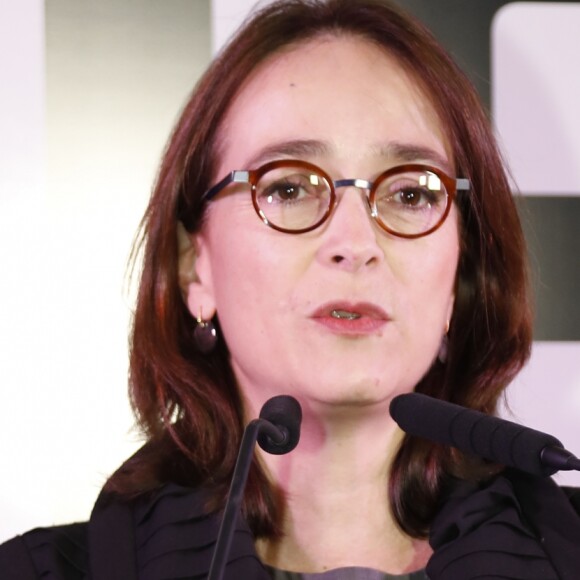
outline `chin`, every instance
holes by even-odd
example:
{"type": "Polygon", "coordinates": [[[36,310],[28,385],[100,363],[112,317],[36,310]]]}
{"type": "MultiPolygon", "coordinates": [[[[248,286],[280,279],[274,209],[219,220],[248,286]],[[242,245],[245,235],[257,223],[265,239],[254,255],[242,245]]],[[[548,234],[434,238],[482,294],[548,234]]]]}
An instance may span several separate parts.
{"type": "Polygon", "coordinates": [[[395,393],[385,385],[381,385],[378,380],[370,384],[367,376],[365,380],[358,383],[340,384],[335,384],[334,388],[329,387],[325,395],[318,393],[313,395],[313,402],[336,408],[354,409],[358,408],[363,409],[377,405],[385,404],[391,400],[395,393]]]}

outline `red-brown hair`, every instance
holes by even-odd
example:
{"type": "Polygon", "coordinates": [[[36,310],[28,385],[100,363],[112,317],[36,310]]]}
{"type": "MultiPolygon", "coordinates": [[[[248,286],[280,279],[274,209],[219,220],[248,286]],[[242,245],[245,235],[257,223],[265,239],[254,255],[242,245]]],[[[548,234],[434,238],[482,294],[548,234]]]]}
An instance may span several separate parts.
{"type": "MultiPolygon", "coordinates": [[[[455,306],[449,336],[449,352],[446,364],[436,362],[415,390],[489,413],[495,413],[498,398],[528,357],[532,337],[523,236],[503,165],[486,115],[470,82],[425,28],[393,6],[378,0],[290,0],[270,4],[251,18],[207,70],[186,105],[168,143],[155,188],[142,224],[143,265],[131,340],[130,395],[139,423],[148,439],[146,447],[119,470],[108,482],[108,489],[129,497],[147,492],[170,480],[189,485],[206,485],[213,490],[216,506],[222,501],[231,475],[243,425],[241,400],[223,340],[209,356],[196,351],[191,341],[195,322],[182,301],[178,277],[178,221],[193,233],[201,226],[204,208],[199,198],[216,177],[217,137],[224,114],[247,77],[266,59],[282,49],[322,35],[354,35],[368,40],[392,55],[412,74],[438,113],[452,148],[457,175],[471,179],[472,191],[458,199],[462,245],[456,284],[455,306]]],[[[394,462],[389,483],[390,502],[395,516],[402,528],[412,536],[425,537],[448,475],[481,477],[481,472],[451,450],[406,436],[394,462]]],[[[257,463],[252,470],[243,508],[256,535],[277,534],[277,504],[274,491],[257,463]]]]}

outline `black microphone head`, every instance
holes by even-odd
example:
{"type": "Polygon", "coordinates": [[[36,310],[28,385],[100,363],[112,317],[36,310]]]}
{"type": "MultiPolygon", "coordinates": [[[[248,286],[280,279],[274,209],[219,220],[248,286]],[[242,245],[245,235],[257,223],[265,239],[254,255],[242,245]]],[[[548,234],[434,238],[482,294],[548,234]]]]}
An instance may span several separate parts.
{"type": "Polygon", "coordinates": [[[270,422],[284,434],[283,440],[279,442],[274,441],[267,433],[263,432],[259,433],[257,440],[261,448],[267,452],[273,454],[286,454],[293,450],[298,444],[300,437],[300,429],[302,418],[301,406],[294,397],[287,395],[279,395],[268,400],[263,406],[260,412],[260,418],[270,422]]]}
{"type": "Polygon", "coordinates": [[[555,463],[543,452],[547,448],[563,448],[562,443],[551,435],[478,411],[416,393],[410,393],[396,396],[391,402],[389,410],[391,416],[406,433],[433,441],[445,445],[450,445],[466,453],[474,455],[539,476],[550,475],[562,467],[557,459],[555,463]]]}
{"type": "MultiPolygon", "coordinates": [[[[424,405],[429,405],[433,400],[417,393],[407,393],[396,396],[392,400],[389,407],[389,413],[402,430],[412,435],[417,435],[427,437],[423,432],[431,433],[434,427],[438,426],[437,422],[433,425],[425,425],[425,421],[429,416],[433,416],[429,413],[420,413],[423,409],[424,405]]],[[[438,418],[435,414],[435,422],[438,418]]]]}

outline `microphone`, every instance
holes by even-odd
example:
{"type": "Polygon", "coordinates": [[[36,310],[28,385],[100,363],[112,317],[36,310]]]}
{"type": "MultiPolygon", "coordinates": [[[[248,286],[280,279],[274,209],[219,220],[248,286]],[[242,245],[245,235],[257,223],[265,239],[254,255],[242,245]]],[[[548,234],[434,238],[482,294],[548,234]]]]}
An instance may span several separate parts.
{"type": "Polygon", "coordinates": [[[300,405],[296,399],[290,396],[280,395],[270,399],[263,405],[259,416],[262,421],[260,430],[258,434],[257,441],[263,450],[271,454],[281,455],[291,452],[297,445],[300,438],[300,427],[302,419],[302,413],[300,405]]]}
{"type": "Polygon", "coordinates": [[[580,470],[580,460],[564,448],[561,442],[553,436],[515,423],[417,393],[410,393],[396,396],[391,402],[389,411],[392,417],[406,433],[456,448],[464,452],[476,455],[488,460],[518,469],[539,476],[549,476],[559,470],[580,470]]]}
{"type": "Polygon", "coordinates": [[[243,434],[233,475],[208,575],[208,580],[221,580],[233,535],[235,521],[239,512],[253,454],[254,447],[257,439],[259,446],[270,454],[286,454],[293,450],[299,442],[302,413],[300,405],[296,399],[287,395],[281,395],[269,399],[262,407],[259,418],[251,421],[246,427],[243,434]]]}

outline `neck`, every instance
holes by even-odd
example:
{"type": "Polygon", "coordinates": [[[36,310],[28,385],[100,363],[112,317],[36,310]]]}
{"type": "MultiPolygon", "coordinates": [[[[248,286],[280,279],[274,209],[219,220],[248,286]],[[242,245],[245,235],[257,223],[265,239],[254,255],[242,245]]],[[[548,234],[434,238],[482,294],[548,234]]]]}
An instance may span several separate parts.
{"type": "Polygon", "coordinates": [[[306,572],[318,572],[344,566],[364,566],[392,573],[402,573],[421,568],[428,556],[424,542],[416,542],[404,534],[396,524],[389,508],[387,490],[390,465],[401,440],[401,432],[390,418],[386,403],[361,407],[339,406],[329,408],[303,407],[304,418],[299,446],[289,455],[277,456],[262,453],[261,458],[272,478],[287,498],[282,538],[276,542],[265,540],[258,543],[258,551],[265,562],[278,568],[306,572]]]}

